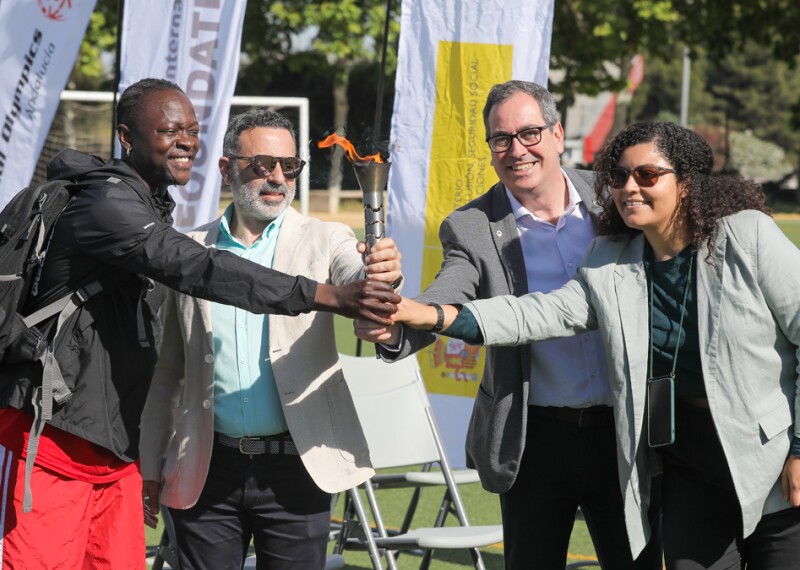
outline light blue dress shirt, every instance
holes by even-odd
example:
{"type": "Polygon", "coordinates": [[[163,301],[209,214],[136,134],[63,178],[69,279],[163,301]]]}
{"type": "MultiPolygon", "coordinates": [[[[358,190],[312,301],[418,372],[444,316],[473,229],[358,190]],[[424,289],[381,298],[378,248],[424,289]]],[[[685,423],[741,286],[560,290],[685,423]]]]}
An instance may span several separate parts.
{"type": "MultiPolygon", "coordinates": [[[[528,403],[532,405],[581,408],[596,405],[612,405],[604,349],[598,332],[592,331],[572,337],[538,342],[531,345],[531,386],[528,403]]],[[[555,225],[532,214],[506,189],[514,215],[524,256],[529,292],[549,292],[562,286],[575,274],[590,242],[597,234],[585,205],[568,177],[564,175],[569,190],[569,203],[555,225]]]]}
{"type": "MultiPolygon", "coordinates": [[[[214,412],[215,430],[233,437],[274,435],[288,430],[282,409],[270,360],[269,343],[269,324],[267,315],[254,314],[230,305],[211,303],[211,315],[215,356],[214,379],[214,412]]],[[[269,268],[272,266],[277,240],[285,212],[268,225],[260,237],[248,248],[231,235],[229,223],[232,212],[232,205],[227,208],[220,221],[220,232],[216,247],[269,268]]]]}

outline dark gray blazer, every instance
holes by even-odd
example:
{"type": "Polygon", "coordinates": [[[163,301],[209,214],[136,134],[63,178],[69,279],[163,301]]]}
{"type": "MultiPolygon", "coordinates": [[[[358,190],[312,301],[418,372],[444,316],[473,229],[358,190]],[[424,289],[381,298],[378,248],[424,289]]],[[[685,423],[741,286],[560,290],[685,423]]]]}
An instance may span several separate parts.
{"type": "MultiPolygon", "coordinates": [[[[422,302],[459,303],[511,294],[519,296],[529,293],[523,254],[513,214],[503,183],[498,183],[486,193],[450,214],[440,226],[440,240],[443,247],[444,259],[435,280],[417,299],[422,302]]],[[[495,493],[506,492],[515,482],[525,444],[528,394],[530,385],[530,346],[492,347],[486,349],[485,368],[475,401],[466,440],[467,465],[478,470],[484,488],[495,493]]],[[[400,353],[393,353],[378,347],[378,354],[385,360],[390,361],[405,357],[431,344],[436,339],[433,334],[404,327],[400,353]]],[[[596,222],[595,196],[593,186],[594,174],[588,171],[564,169],[596,222]]]]}

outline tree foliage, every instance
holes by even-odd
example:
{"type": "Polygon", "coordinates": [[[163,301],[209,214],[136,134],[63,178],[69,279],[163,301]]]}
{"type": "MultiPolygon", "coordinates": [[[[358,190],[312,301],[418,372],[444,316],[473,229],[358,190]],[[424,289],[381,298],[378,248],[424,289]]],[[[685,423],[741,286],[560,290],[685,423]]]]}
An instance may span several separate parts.
{"type": "MultiPolygon", "coordinates": [[[[631,60],[637,53],[646,55],[646,79],[637,92],[627,117],[634,118],[676,118],[680,105],[681,55],[684,45],[690,47],[692,60],[691,124],[729,124],[732,130],[750,129],[757,136],[783,146],[792,158],[800,155],[800,144],[795,133],[800,131],[800,87],[797,76],[800,47],[800,2],[789,0],[556,0],[551,49],[551,89],[559,98],[563,117],[577,94],[594,95],[602,91],[619,91],[625,89],[631,60]]],[[[387,0],[248,0],[244,23],[242,57],[237,93],[309,96],[313,105],[312,130],[317,136],[325,129],[346,126],[355,142],[374,146],[374,138],[387,138],[389,122],[384,120],[381,133],[370,133],[387,0]]],[[[69,87],[83,89],[110,88],[114,79],[100,54],[114,52],[118,0],[98,0],[69,87]]],[[[401,0],[392,0],[384,115],[388,115],[392,93],[401,0]]]]}
{"type": "Polygon", "coordinates": [[[115,51],[117,36],[117,0],[98,0],[87,27],[69,82],[69,88],[74,89],[93,90],[108,89],[112,87],[113,77],[113,55],[115,51]]]}
{"type": "MultiPolygon", "coordinates": [[[[317,77],[328,78],[332,84],[331,95],[333,102],[333,128],[345,129],[349,122],[350,108],[348,91],[352,74],[360,66],[379,63],[381,56],[387,5],[386,0],[343,0],[333,1],[281,0],[269,4],[268,14],[280,22],[279,28],[295,34],[311,30],[313,34],[306,48],[298,50],[297,45],[287,53],[285,39],[281,56],[287,61],[305,64],[305,71],[312,73],[317,77]]],[[[333,155],[328,186],[337,189],[342,187],[341,150],[337,148],[333,155]]],[[[399,33],[399,22],[395,14],[390,14],[389,36],[388,41],[394,45],[399,33]]],[[[387,50],[385,74],[392,74],[396,67],[396,50],[387,50]]],[[[370,153],[374,150],[376,140],[381,138],[381,133],[370,133],[370,153]]],[[[391,2],[398,9],[397,2],[391,2]]]]}
{"type": "MultiPolygon", "coordinates": [[[[740,51],[732,50],[718,59],[709,56],[704,48],[694,50],[691,68],[688,123],[694,128],[703,131],[723,159],[718,166],[740,168],[742,159],[731,156],[734,145],[729,136],[735,132],[748,132],[753,138],[774,143],[787,152],[787,158],[797,164],[800,159],[800,134],[796,126],[800,121],[800,67],[774,58],[770,47],[747,41],[740,51]]],[[[681,49],[674,49],[673,57],[648,59],[647,79],[633,97],[630,117],[635,120],[677,120],[677,112],[680,107],[681,49]]]]}
{"type": "Polygon", "coordinates": [[[554,3],[555,8],[551,52],[551,69],[563,73],[560,80],[551,85],[552,92],[560,96],[560,109],[563,116],[577,93],[595,95],[603,91],[619,91],[625,87],[631,59],[646,47],[650,53],[659,52],[670,40],[670,28],[680,17],[669,0],[559,0],[554,3]]]}

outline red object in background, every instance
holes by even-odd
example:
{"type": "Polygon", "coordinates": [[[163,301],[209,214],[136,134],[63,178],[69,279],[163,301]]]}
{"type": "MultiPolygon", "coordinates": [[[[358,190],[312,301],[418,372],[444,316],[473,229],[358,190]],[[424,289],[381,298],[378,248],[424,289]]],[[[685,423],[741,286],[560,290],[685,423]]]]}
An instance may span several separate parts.
{"type": "MultiPolygon", "coordinates": [[[[611,98],[608,103],[604,108],[591,131],[584,139],[583,158],[585,164],[591,164],[596,153],[600,150],[606,139],[613,125],[614,121],[617,98],[616,94],[612,94],[611,98]]],[[[643,79],[644,75],[644,57],[641,55],[637,55],[632,59],[630,69],[628,75],[628,85],[625,90],[628,96],[632,95],[643,79]]]]}
{"type": "Polygon", "coordinates": [[[590,164],[593,160],[595,153],[599,151],[606,139],[613,125],[617,99],[616,94],[612,94],[611,98],[601,113],[591,132],[584,138],[583,160],[586,165],[590,164]]]}
{"type": "Polygon", "coordinates": [[[631,95],[636,89],[643,79],[644,75],[644,57],[641,55],[636,55],[632,60],[630,70],[628,76],[628,85],[627,90],[631,95]]]}

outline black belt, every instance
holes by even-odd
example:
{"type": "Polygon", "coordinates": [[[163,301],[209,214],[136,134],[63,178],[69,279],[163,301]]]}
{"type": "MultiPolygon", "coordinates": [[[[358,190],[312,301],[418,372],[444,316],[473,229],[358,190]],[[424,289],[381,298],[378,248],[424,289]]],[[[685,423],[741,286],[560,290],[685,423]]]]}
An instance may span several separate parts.
{"type": "Polygon", "coordinates": [[[300,455],[288,432],[272,436],[234,438],[218,432],[215,434],[216,442],[223,446],[236,449],[241,453],[247,455],[273,454],[290,455],[300,455]]]}
{"type": "Polygon", "coordinates": [[[613,408],[609,406],[595,406],[584,408],[529,406],[530,412],[536,415],[542,416],[577,425],[579,427],[608,427],[614,425],[614,419],[613,408]]]}

